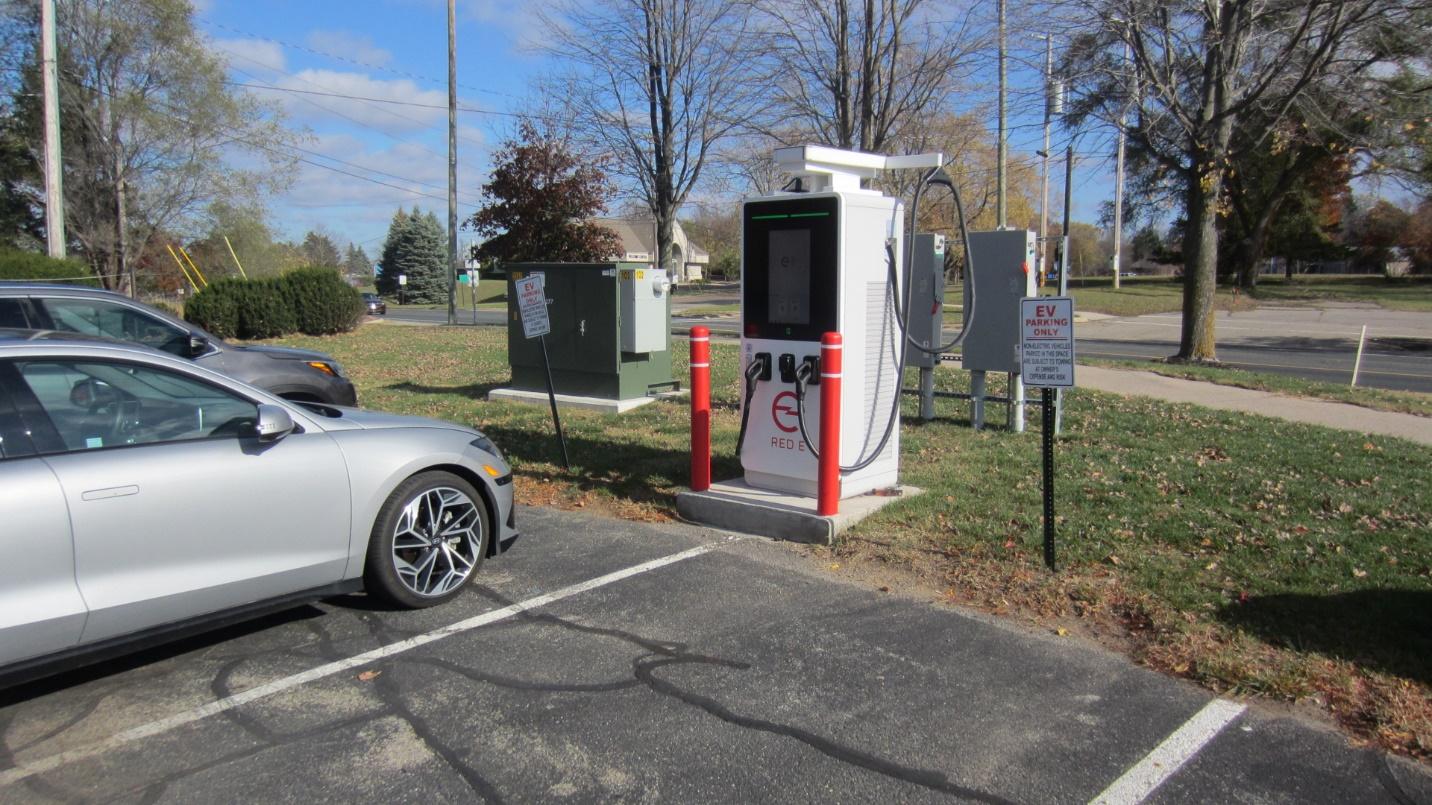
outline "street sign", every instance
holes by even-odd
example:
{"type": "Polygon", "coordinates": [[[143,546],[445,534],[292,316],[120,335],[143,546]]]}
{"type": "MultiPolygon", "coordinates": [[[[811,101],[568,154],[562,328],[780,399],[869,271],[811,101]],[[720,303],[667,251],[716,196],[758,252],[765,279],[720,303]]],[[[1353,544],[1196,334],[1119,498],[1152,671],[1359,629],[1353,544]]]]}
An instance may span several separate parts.
{"type": "Polygon", "coordinates": [[[1075,357],[1073,300],[1069,297],[1049,297],[1021,298],[1021,376],[1026,387],[1041,388],[1069,388],[1074,386],[1074,365],[1075,357]]]}
{"type": "Polygon", "coordinates": [[[401,286],[406,286],[407,282],[407,276],[404,274],[400,274],[398,277],[398,284],[401,286]]]}
{"type": "Polygon", "coordinates": [[[550,321],[546,305],[544,275],[540,273],[532,273],[514,282],[525,337],[530,339],[550,333],[550,321]]]}

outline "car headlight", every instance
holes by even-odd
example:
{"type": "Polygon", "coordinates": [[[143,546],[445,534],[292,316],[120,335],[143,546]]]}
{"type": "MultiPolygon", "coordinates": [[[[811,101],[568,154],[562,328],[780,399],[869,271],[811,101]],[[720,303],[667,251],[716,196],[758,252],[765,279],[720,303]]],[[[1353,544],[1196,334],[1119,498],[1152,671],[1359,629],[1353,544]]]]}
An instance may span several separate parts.
{"type": "Polygon", "coordinates": [[[327,375],[339,378],[346,377],[341,365],[333,361],[308,361],[307,365],[327,375]]]}
{"type": "Polygon", "coordinates": [[[506,463],[505,455],[503,453],[492,440],[484,435],[479,435],[470,442],[471,445],[489,453],[506,463]]]}

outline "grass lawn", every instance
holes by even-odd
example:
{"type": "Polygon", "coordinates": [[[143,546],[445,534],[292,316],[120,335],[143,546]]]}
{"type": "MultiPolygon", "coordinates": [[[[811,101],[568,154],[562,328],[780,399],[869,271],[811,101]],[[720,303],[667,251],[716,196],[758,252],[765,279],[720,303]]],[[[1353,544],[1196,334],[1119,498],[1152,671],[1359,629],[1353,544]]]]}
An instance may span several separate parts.
{"type": "Polygon", "coordinates": [[[1387,309],[1414,311],[1432,311],[1432,277],[1385,278],[1377,276],[1353,275],[1309,275],[1287,279],[1280,277],[1260,278],[1253,295],[1256,300],[1298,303],[1314,303],[1324,301],[1350,301],[1373,302],[1387,309]]]}
{"type": "MultiPolygon", "coordinates": [[[[487,305],[505,305],[506,295],[506,280],[481,279],[478,286],[476,303],[480,306],[487,305]]],[[[447,309],[446,302],[431,304],[398,304],[399,294],[395,293],[384,298],[391,307],[398,309],[447,309]]],[[[456,289],[455,300],[456,307],[470,309],[473,305],[473,289],[470,285],[459,284],[456,289]]]]}
{"type": "MultiPolygon", "coordinates": [[[[1218,287],[1216,301],[1218,309],[1249,310],[1262,301],[1293,304],[1327,302],[1370,302],[1392,310],[1432,311],[1432,277],[1387,278],[1361,275],[1310,275],[1287,280],[1280,277],[1261,277],[1253,294],[1242,293],[1227,287],[1218,287]]],[[[1075,299],[1076,310],[1123,316],[1129,316],[1180,311],[1182,303],[1182,280],[1169,277],[1139,277],[1122,279],[1120,289],[1114,289],[1110,277],[1096,278],[1071,278],[1070,293],[1075,299]]],[[[950,285],[946,296],[947,304],[959,304],[961,297],[960,284],[950,285]]],[[[1057,293],[1057,286],[1051,285],[1042,289],[1044,294],[1057,293]]]]}
{"type": "MultiPolygon", "coordinates": [[[[1156,313],[1179,312],[1182,308],[1182,286],[1179,280],[1167,277],[1123,278],[1120,289],[1114,289],[1109,277],[1072,280],[1068,291],[1075,301],[1075,310],[1082,312],[1093,312],[1119,316],[1132,316],[1156,313]]],[[[1216,297],[1216,304],[1219,310],[1241,310],[1254,308],[1255,303],[1243,294],[1236,294],[1230,289],[1219,287],[1216,297]]],[[[961,304],[963,291],[960,282],[947,286],[946,305],[961,304]]],[[[1057,285],[1051,284],[1042,289],[1042,295],[1057,294],[1057,285]]]]}
{"type": "MultiPolygon", "coordinates": [[[[1432,453],[1413,443],[1244,415],[1076,390],[1069,395],[1058,453],[1059,573],[1050,574],[1041,563],[1038,415],[1030,416],[1034,433],[969,430],[965,404],[940,400],[940,420],[920,424],[908,399],[902,438],[904,480],[929,491],[881,511],[834,548],[805,548],[826,567],[1031,623],[1060,635],[1076,633],[1127,653],[1139,662],[1229,693],[1313,704],[1355,736],[1422,759],[1432,758],[1432,453]]],[[[517,472],[518,501],[600,511],[638,519],[669,519],[688,469],[688,411],[681,402],[658,402],[622,417],[568,410],[562,414],[575,467],[563,470],[546,407],[484,401],[486,391],[507,381],[505,335],[496,329],[399,327],[370,323],[355,333],[326,338],[290,337],[280,343],[330,351],[351,371],[364,406],[449,419],[482,427],[507,451],[517,472]]],[[[741,472],[733,451],[738,426],[736,350],[732,345],[714,344],[714,477],[733,478],[741,472]]],[[[941,372],[940,384],[964,383],[960,372],[941,372]]],[[[684,345],[677,350],[677,378],[686,372],[684,345]]]]}
{"type": "Polygon", "coordinates": [[[1159,359],[1145,360],[1109,360],[1080,358],[1079,363],[1141,370],[1168,376],[1202,381],[1243,388],[1260,390],[1295,396],[1349,403],[1376,410],[1406,413],[1432,418],[1432,394],[1360,387],[1354,388],[1342,383],[1333,383],[1227,367],[1174,364],[1159,359]]]}

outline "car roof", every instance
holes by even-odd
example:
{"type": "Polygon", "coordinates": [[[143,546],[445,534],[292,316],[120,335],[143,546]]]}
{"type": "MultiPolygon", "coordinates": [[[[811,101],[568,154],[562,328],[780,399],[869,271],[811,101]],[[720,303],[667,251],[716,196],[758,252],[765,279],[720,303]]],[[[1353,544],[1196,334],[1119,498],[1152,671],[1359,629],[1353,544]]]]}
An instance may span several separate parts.
{"type": "Polygon", "coordinates": [[[59,292],[87,296],[110,297],[126,300],[130,298],[113,291],[87,286],[59,283],[51,283],[9,280],[0,280],[0,293],[8,291],[33,292],[59,292]]]}
{"type": "Polygon", "coordinates": [[[67,342],[87,342],[108,345],[126,343],[109,337],[84,334],[66,331],[16,328],[0,328],[0,343],[21,341],[22,342],[50,341],[67,342]]]}

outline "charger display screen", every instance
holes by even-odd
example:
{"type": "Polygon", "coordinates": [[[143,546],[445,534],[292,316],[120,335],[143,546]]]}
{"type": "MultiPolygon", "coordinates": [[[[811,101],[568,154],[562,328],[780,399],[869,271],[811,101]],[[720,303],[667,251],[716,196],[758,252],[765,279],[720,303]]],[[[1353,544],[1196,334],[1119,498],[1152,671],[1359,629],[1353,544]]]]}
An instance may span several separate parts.
{"type": "Polygon", "coordinates": [[[774,324],[806,325],[810,324],[811,234],[810,229],[777,229],[769,232],[767,287],[767,302],[768,320],[774,324]]]}
{"type": "Polygon", "coordinates": [[[803,341],[819,341],[823,333],[838,331],[838,315],[840,200],[832,195],[793,195],[785,197],[750,201],[743,206],[742,300],[743,334],[748,337],[803,341]]]}

